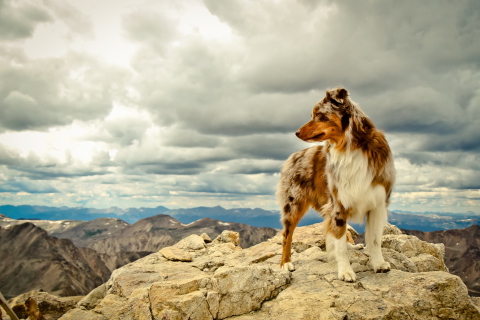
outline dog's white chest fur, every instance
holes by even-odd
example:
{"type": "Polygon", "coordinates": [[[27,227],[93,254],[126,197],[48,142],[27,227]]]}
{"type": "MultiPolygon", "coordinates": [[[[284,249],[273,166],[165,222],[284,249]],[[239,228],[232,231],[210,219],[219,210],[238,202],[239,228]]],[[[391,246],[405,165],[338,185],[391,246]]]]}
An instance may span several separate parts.
{"type": "Polygon", "coordinates": [[[352,220],[363,220],[365,214],[370,210],[376,207],[381,201],[385,201],[385,190],[383,186],[372,184],[374,174],[369,166],[368,159],[361,150],[357,149],[340,152],[332,148],[328,151],[327,160],[327,177],[330,190],[337,189],[337,200],[341,202],[345,209],[352,209],[352,220]]]}

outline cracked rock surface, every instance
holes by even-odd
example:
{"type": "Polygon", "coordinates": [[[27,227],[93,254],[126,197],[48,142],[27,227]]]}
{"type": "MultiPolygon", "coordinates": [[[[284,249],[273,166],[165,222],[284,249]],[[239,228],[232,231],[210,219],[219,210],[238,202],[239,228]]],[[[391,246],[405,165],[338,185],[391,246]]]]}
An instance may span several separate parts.
{"type": "Polygon", "coordinates": [[[80,301],[77,307],[63,316],[61,320],[80,319],[231,319],[239,320],[268,319],[480,319],[480,310],[473,304],[461,279],[448,273],[443,262],[443,246],[420,241],[417,237],[404,235],[394,226],[389,225],[385,230],[382,245],[383,256],[392,265],[392,270],[384,274],[375,274],[369,266],[368,249],[349,251],[349,256],[358,280],[354,284],[337,280],[336,263],[328,261],[326,252],[322,250],[324,243],[321,223],[310,226],[297,228],[294,235],[292,260],[297,270],[292,273],[279,269],[281,254],[281,235],[247,249],[238,248],[238,233],[226,232],[210,243],[201,244],[205,237],[191,236],[169,250],[152,254],[114,271],[109,281],[80,301]],[[179,257],[191,257],[191,261],[183,261],[179,257]]]}

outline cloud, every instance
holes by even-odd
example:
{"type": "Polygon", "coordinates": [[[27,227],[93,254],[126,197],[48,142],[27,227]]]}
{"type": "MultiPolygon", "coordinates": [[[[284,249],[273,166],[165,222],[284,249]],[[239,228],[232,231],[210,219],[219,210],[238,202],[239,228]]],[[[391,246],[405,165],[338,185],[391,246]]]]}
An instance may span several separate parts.
{"type": "Polygon", "coordinates": [[[5,55],[1,57],[0,78],[4,79],[0,85],[0,128],[12,130],[43,130],[53,126],[59,126],[71,123],[75,120],[87,121],[108,115],[112,107],[112,101],[123,86],[125,75],[122,71],[113,67],[105,66],[98,61],[88,55],[76,53],[69,53],[66,57],[45,59],[40,62],[36,60],[26,60],[21,64],[15,63],[11,57],[5,55]]]}
{"type": "MultiPolygon", "coordinates": [[[[401,154],[401,157],[408,160],[411,165],[408,170],[411,172],[410,177],[415,177],[415,181],[417,181],[419,186],[424,188],[428,186],[432,188],[470,189],[480,189],[479,179],[480,165],[480,156],[477,154],[458,152],[414,152],[416,153],[401,154]]],[[[406,185],[405,180],[405,176],[400,178],[402,185],[406,185]]]]}
{"type": "Polygon", "coordinates": [[[50,13],[44,8],[32,1],[22,1],[2,0],[0,3],[0,40],[15,40],[24,39],[32,36],[36,26],[42,23],[52,22],[53,19],[50,13]]]}
{"type": "Polygon", "coordinates": [[[178,32],[175,19],[169,15],[168,7],[175,5],[168,4],[159,4],[168,8],[164,8],[164,10],[150,8],[147,10],[139,9],[123,17],[122,22],[124,28],[124,32],[127,38],[135,42],[146,43],[157,52],[163,52],[175,39],[178,32]]]}
{"type": "Polygon", "coordinates": [[[348,89],[352,97],[387,136],[395,156],[398,177],[392,207],[402,209],[414,206],[465,209],[477,204],[478,157],[480,128],[480,72],[479,68],[480,6],[476,1],[399,2],[317,1],[300,0],[296,2],[183,0],[172,2],[149,2],[132,6],[122,1],[108,3],[108,12],[93,10],[83,3],[47,0],[41,5],[26,1],[0,4],[0,27],[0,185],[12,192],[30,192],[30,199],[42,199],[31,190],[53,187],[59,192],[44,198],[61,203],[102,206],[115,205],[147,205],[186,206],[207,205],[276,207],[274,195],[280,165],[292,153],[310,146],[296,138],[293,133],[310,119],[311,108],[325,95],[326,89],[341,85],[348,89]],[[40,58],[32,53],[45,35],[46,24],[63,46],[59,54],[40,58]],[[129,64],[119,68],[112,65],[117,55],[131,59],[129,64]],[[109,47],[109,55],[99,54],[106,47],[119,42],[118,50],[109,47]],[[17,141],[14,133],[26,135],[17,141]]]}
{"type": "Polygon", "coordinates": [[[0,192],[13,192],[40,193],[38,194],[45,193],[58,193],[59,191],[51,185],[47,183],[41,182],[34,182],[19,181],[15,182],[9,182],[0,186],[0,192]]]}
{"type": "Polygon", "coordinates": [[[279,161],[268,159],[257,160],[255,159],[235,159],[221,163],[215,168],[213,172],[220,174],[224,173],[233,174],[247,174],[245,175],[254,174],[278,174],[283,161],[279,161]]]}
{"type": "Polygon", "coordinates": [[[166,129],[162,138],[162,144],[166,146],[178,147],[185,148],[199,148],[203,147],[208,148],[214,148],[220,146],[224,138],[214,135],[202,134],[193,130],[179,129],[180,128],[171,127],[166,129]]]}
{"type": "Polygon", "coordinates": [[[267,135],[263,134],[257,134],[234,138],[231,139],[231,147],[234,153],[237,158],[258,159],[286,160],[292,153],[311,146],[311,144],[303,143],[291,132],[291,133],[287,135],[271,134],[267,135]]]}
{"type": "Polygon", "coordinates": [[[53,12],[53,14],[57,19],[61,21],[67,26],[70,31],[70,35],[81,35],[85,37],[93,37],[93,27],[91,19],[86,15],[82,12],[67,2],[60,0],[43,0],[46,7],[53,12]]]}

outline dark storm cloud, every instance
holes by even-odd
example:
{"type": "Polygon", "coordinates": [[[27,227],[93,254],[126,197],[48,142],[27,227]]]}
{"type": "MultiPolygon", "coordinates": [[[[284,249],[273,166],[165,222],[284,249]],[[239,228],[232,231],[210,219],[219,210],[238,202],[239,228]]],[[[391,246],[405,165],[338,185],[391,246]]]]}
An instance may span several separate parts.
{"type": "Polygon", "coordinates": [[[432,7],[431,3],[415,4],[416,10],[411,10],[411,4],[394,2],[360,4],[356,2],[324,2],[312,9],[311,5],[292,3],[277,7],[262,1],[249,5],[236,1],[224,3],[206,1],[209,10],[232,28],[235,35],[242,39],[244,45],[233,51],[223,44],[213,47],[211,43],[173,33],[174,38],[163,36],[163,30],[177,29],[170,24],[163,26],[165,19],[161,13],[136,13],[149,16],[144,22],[131,16],[123,26],[128,34],[146,47],[137,56],[135,67],[144,77],[137,83],[142,95],[141,103],[149,107],[162,125],[176,124],[185,129],[211,135],[241,136],[256,133],[285,133],[294,131],[305,122],[311,107],[324,96],[324,89],[343,84],[352,91],[354,100],[365,100],[373,105],[365,108],[382,129],[393,132],[443,133],[457,130],[462,123],[462,115],[457,112],[462,106],[455,99],[471,100],[475,95],[475,85],[467,89],[460,82],[468,82],[469,75],[460,76],[455,68],[477,68],[476,60],[480,53],[480,47],[471,37],[478,33],[479,23],[474,17],[478,11],[473,2],[463,2],[459,5],[447,2],[432,7]],[[169,43],[176,40],[180,45],[168,50],[155,42],[169,43]],[[156,32],[160,36],[153,41],[156,32]],[[449,89],[453,80],[455,86],[449,89]]]}
{"type": "Polygon", "coordinates": [[[70,53],[66,57],[45,59],[39,63],[33,60],[26,60],[21,64],[12,63],[12,57],[5,55],[0,58],[1,63],[0,68],[0,127],[11,130],[19,130],[46,129],[52,126],[64,125],[76,120],[86,121],[108,115],[112,107],[112,99],[118,94],[125,76],[121,70],[103,65],[88,55],[70,53]]]}
{"type": "Polygon", "coordinates": [[[456,132],[450,132],[450,135],[429,136],[427,140],[421,147],[423,150],[434,151],[455,151],[476,152],[480,152],[480,141],[478,138],[480,135],[480,121],[471,121],[474,122],[467,125],[456,132]]]}
{"type": "Polygon", "coordinates": [[[220,175],[207,173],[207,174],[198,175],[192,179],[186,177],[177,181],[177,187],[181,190],[189,192],[212,193],[219,193],[235,195],[235,194],[254,195],[269,195],[273,194],[275,187],[275,178],[263,174],[253,175],[231,174],[224,174],[220,175]]]}
{"type": "Polygon", "coordinates": [[[417,152],[413,153],[400,153],[399,155],[400,157],[408,159],[411,164],[418,165],[430,165],[442,168],[448,169],[448,167],[459,167],[464,169],[471,170],[480,171],[480,155],[477,153],[451,152],[417,152]]]}
{"type": "Polygon", "coordinates": [[[232,149],[237,158],[261,159],[286,160],[292,153],[311,146],[311,144],[301,142],[293,133],[286,135],[252,135],[235,138],[230,140],[232,149]]]}
{"type": "Polygon", "coordinates": [[[37,181],[13,181],[0,185],[0,192],[18,192],[39,193],[58,193],[59,191],[48,183],[45,183],[37,181]]]}
{"type": "Polygon", "coordinates": [[[24,165],[15,165],[9,166],[9,170],[15,170],[23,176],[30,179],[35,180],[53,180],[57,178],[71,178],[93,176],[104,175],[110,173],[110,172],[107,168],[95,167],[94,168],[90,167],[83,168],[79,167],[73,167],[69,165],[59,165],[55,164],[47,165],[44,164],[32,165],[32,162],[24,165]]]}
{"type": "Polygon", "coordinates": [[[148,129],[150,125],[145,119],[131,117],[125,116],[126,117],[111,119],[113,120],[108,119],[105,121],[104,128],[108,135],[108,136],[103,135],[93,136],[90,138],[108,141],[113,143],[117,143],[122,146],[127,146],[131,144],[135,141],[140,141],[148,129]]]}
{"type": "Polygon", "coordinates": [[[480,174],[477,172],[458,172],[460,173],[445,175],[437,178],[433,184],[433,187],[445,187],[453,189],[466,189],[464,190],[480,189],[480,174]]]}
{"type": "MultiPolygon", "coordinates": [[[[239,70],[245,67],[243,63],[238,63],[243,53],[233,45],[218,43],[212,47],[212,42],[179,34],[175,40],[180,44],[166,49],[156,49],[161,46],[133,27],[131,23],[124,23],[123,26],[128,34],[136,39],[142,46],[133,62],[133,66],[141,77],[137,78],[135,83],[141,95],[140,104],[147,107],[156,118],[157,122],[163,126],[175,125],[184,130],[193,130],[206,135],[238,136],[256,133],[281,133],[290,132],[305,122],[305,115],[299,112],[303,106],[309,109],[321,98],[318,93],[310,93],[299,95],[281,92],[260,93],[253,95],[247,90],[248,86],[239,77],[239,70]]],[[[139,29],[148,33],[155,29],[148,25],[139,29]]],[[[171,42],[173,39],[164,39],[161,35],[157,41],[171,42]]],[[[162,21],[162,15],[158,14],[158,20],[162,21]]]]}
{"type": "Polygon", "coordinates": [[[35,27],[39,24],[53,21],[53,19],[49,12],[37,4],[29,3],[22,3],[10,0],[0,0],[0,39],[5,40],[11,40],[24,39],[29,37],[33,34],[35,27]]]}
{"type": "Polygon", "coordinates": [[[205,164],[194,161],[188,162],[164,163],[147,164],[143,164],[136,167],[139,168],[146,174],[169,175],[195,175],[200,173],[204,171],[205,164]]]}
{"type": "Polygon", "coordinates": [[[222,142],[222,138],[216,135],[205,135],[192,130],[184,130],[176,128],[167,128],[165,135],[162,139],[162,144],[166,146],[178,147],[185,148],[200,148],[198,147],[213,148],[219,146],[222,142]]]}
{"type": "Polygon", "coordinates": [[[479,3],[474,1],[452,2],[447,1],[418,3],[389,1],[363,3],[354,1],[325,1],[314,9],[292,3],[281,6],[272,6],[265,2],[258,2],[254,5],[244,7],[240,1],[226,2],[206,1],[210,10],[242,34],[247,35],[246,40],[255,52],[246,59],[242,74],[254,90],[286,91],[294,89],[303,91],[340,84],[371,90],[403,85],[405,80],[415,80],[421,71],[445,72],[454,67],[478,67],[478,56],[480,45],[474,39],[479,37],[480,22],[476,17],[479,11],[479,3]],[[238,19],[244,15],[252,19],[238,19]],[[301,21],[302,27],[293,26],[301,21]],[[327,15],[324,10],[330,10],[327,15]]]}
{"type": "Polygon", "coordinates": [[[277,161],[268,159],[266,160],[244,159],[239,159],[222,163],[222,167],[218,169],[218,173],[239,174],[243,174],[247,175],[254,174],[262,174],[260,173],[269,174],[275,174],[279,172],[283,161],[277,161]]]}

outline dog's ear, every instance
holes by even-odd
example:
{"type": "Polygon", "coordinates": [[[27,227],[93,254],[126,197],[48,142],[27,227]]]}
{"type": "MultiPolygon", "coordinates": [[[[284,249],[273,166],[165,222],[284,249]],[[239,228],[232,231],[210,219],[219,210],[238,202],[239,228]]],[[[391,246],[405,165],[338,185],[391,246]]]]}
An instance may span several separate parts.
{"type": "Polygon", "coordinates": [[[348,91],[344,88],[338,88],[336,99],[337,97],[337,100],[342,101],[343,104],[348,96],[348,91]]]}
{"type": "Polygon", "coordinates": [[[346,89],[342,88],[337,88],[326,92],[326,96],[329,101],[337,107],[339,107],[344,104],[346,99],[348,96],[348,92],[346,89]]]}

